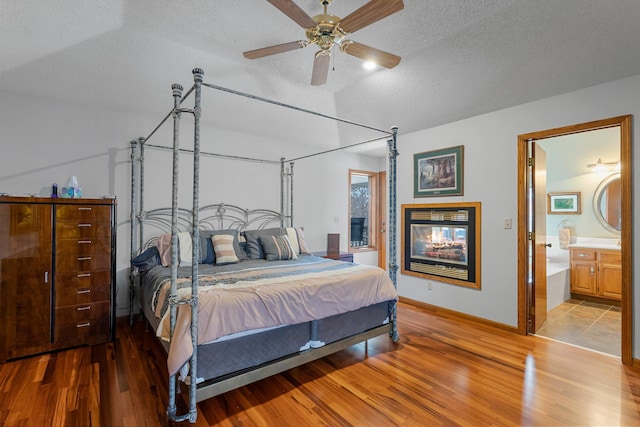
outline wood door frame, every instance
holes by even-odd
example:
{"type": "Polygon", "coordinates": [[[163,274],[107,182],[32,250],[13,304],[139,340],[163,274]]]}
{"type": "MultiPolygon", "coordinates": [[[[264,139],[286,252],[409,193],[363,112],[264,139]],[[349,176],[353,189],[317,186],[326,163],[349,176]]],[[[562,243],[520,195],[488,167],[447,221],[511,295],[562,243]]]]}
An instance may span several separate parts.
{"type": "Polygon", "coordinates": [[[523,335],[527,335],[527,312],[529,305],[527,299],[528,249],[527,230],[527,199],[528,191],[527,186],[528,154],[527,145],[529,140],[536,140],[612,127],[620,127],[620,148],[622,203],[622,230],[626,230],[620,235],[622,262],[621,343],[621,358],[624,365],[633,365],[633,338],[632,261],[632,237],[633,233],[632,222],[632,172],[631,133],[632,115],[626,115],[574,125],[525,134],[518,136],[518,274],[518,332],[523,335]]]}

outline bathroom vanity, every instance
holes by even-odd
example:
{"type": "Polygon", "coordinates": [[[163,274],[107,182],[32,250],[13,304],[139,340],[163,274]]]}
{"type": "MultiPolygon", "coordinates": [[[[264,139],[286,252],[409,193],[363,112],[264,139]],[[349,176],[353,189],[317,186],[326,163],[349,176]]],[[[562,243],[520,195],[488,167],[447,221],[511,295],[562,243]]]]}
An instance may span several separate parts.
{"type": "Polygon", "coordinates": [[[570,273],[571,293],[620,301],[622,288],[621,253],[620,246],[604,244],[569,244],[570,254],[570,273]]]}

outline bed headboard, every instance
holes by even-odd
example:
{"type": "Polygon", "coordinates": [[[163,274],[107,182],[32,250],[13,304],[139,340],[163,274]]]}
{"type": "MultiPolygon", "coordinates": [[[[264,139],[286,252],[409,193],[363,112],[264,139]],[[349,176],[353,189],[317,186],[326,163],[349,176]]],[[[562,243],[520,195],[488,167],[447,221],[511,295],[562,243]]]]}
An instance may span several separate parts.
{"type": "MultiPolygon", "coordinates": [[[[221,203],[207,205],[200,208],[198,212],[199,226],[200,230],[218,230],[235,229],[239,231],[261,229],[273,227],[286,227],[286,217],[278,212],[266,209],[244,209],[234,205],[221,203]]],[[[155,244],[160,235],[171,232],[172,208],[158,208],[136,215],[137,219],[140,247],[138,253],[155,244]]],[[[192,231],[192,211],[179,208],[177,220],[178,231],[192,231]]]]}

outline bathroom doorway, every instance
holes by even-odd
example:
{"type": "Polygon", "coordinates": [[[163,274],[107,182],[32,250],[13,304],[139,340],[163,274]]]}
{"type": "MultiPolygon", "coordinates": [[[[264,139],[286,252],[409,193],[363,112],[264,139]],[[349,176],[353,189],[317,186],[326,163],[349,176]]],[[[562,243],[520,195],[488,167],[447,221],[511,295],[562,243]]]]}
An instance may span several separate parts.
{"type": "MultiPolygon", "coordinates": [[[[632,334],[631,265],[631,129],[631,115],[521,135],[518,139],[519,171],[519,214],[518,218],[519,258],[518,272],[519,316],[518,328],[521,333],[536,333],[556,319],[559,311],[566,310],[563,314],[571,317],[569,313],[591,310],[592,306],[610,300],[574,294],[567,287],[560,290],[551,288],[553,281],[547,273],[540,277],[540,269],[536,269],[533,254],[541,249],[546,250],[547,257],[564,265],[564,278],[569,278],[569,247],[586,242],[596,246],[604,244],[619,245],[620,261],[618,270],[620,302],[609,307],[600,307],[600,315],[592,314],[604,318],[606,313],[614,315],[617,309],[620,320],[620,355],[624,364],[632,364],[631,338],[632,334]],[[612,169],[617,166],[618,159],[603,158],[596,150],[589,150],[588,145],[572,146],[579,141],[585,144],[591,132],[612,133],[619,135],[619,179],[622,200],[619,218],[623,233],[615,234],[606,229],[597,229],[594,200],[596,180],[604,180],[603,175],[591,174],[588,164],[594,169],[598,163],[605,163],[612,169]],[[529,170],[531,147],[534,142],[552,153],[547,159],[548,179],[547,200],[537,200],[544,196],[534,195],[531,191],[533,175],[529,170]],[[547,228],[546,239],[536,235],[531,231],[541,227],[536,227],[536,220],[530,213],[532,204],[546,205],[549,214],[544,224],[547,228]],[[544,304],[561,308],[555,311],[549,310],[550,315],[545,322],[535,321],[536,312],[540,313],[542,307],[536,307],[536,284],[546,287],[544,304]],[[556,210],[550,209],[551,194],[558,194],[561,202],[569,201],[575,204],[565,209],[561,206],[556,210]],[[568,171],[567,161],[575,168],[583,168],[577,172],[568,171]],[[595,156],[580,160],[584,153],[595,156]],[[595,240],[590,240],[588,234],[595,236],[595,240]],[[557,161],[564,162],[559,167],[557,161]]],[[[597,283],[595,276],[600,274],[598,265],[579,270],[593,275],[593,283],[597,283]]]]}

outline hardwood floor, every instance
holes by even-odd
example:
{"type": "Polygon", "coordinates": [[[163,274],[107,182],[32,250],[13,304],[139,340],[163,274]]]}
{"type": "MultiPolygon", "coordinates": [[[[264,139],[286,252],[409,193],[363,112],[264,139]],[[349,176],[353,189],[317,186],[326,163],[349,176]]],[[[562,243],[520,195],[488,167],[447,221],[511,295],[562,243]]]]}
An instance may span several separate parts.
{"type": "MultiPolygon", "coordinates": [[[[490,425],[640,425],[640,372],[623,366],[617,358],[533,336],[522,336],[400,303],[398,312],[400,340],[396,345],[387,337],[376,338],[325,358],[208,400],[199,404],[197,426],[330,426],[345,425],[368,426],[414,426],[437,425],[479,426],[490,425]]],[[[74,349],[0,364],[0,426],[166,426],[166,385],[165,364],[153,355],[161,350],[150,332],[145,332],[143,322],[137,322],[132,329],[122,320],[118,325],[116,343],[74,349]]]]}

